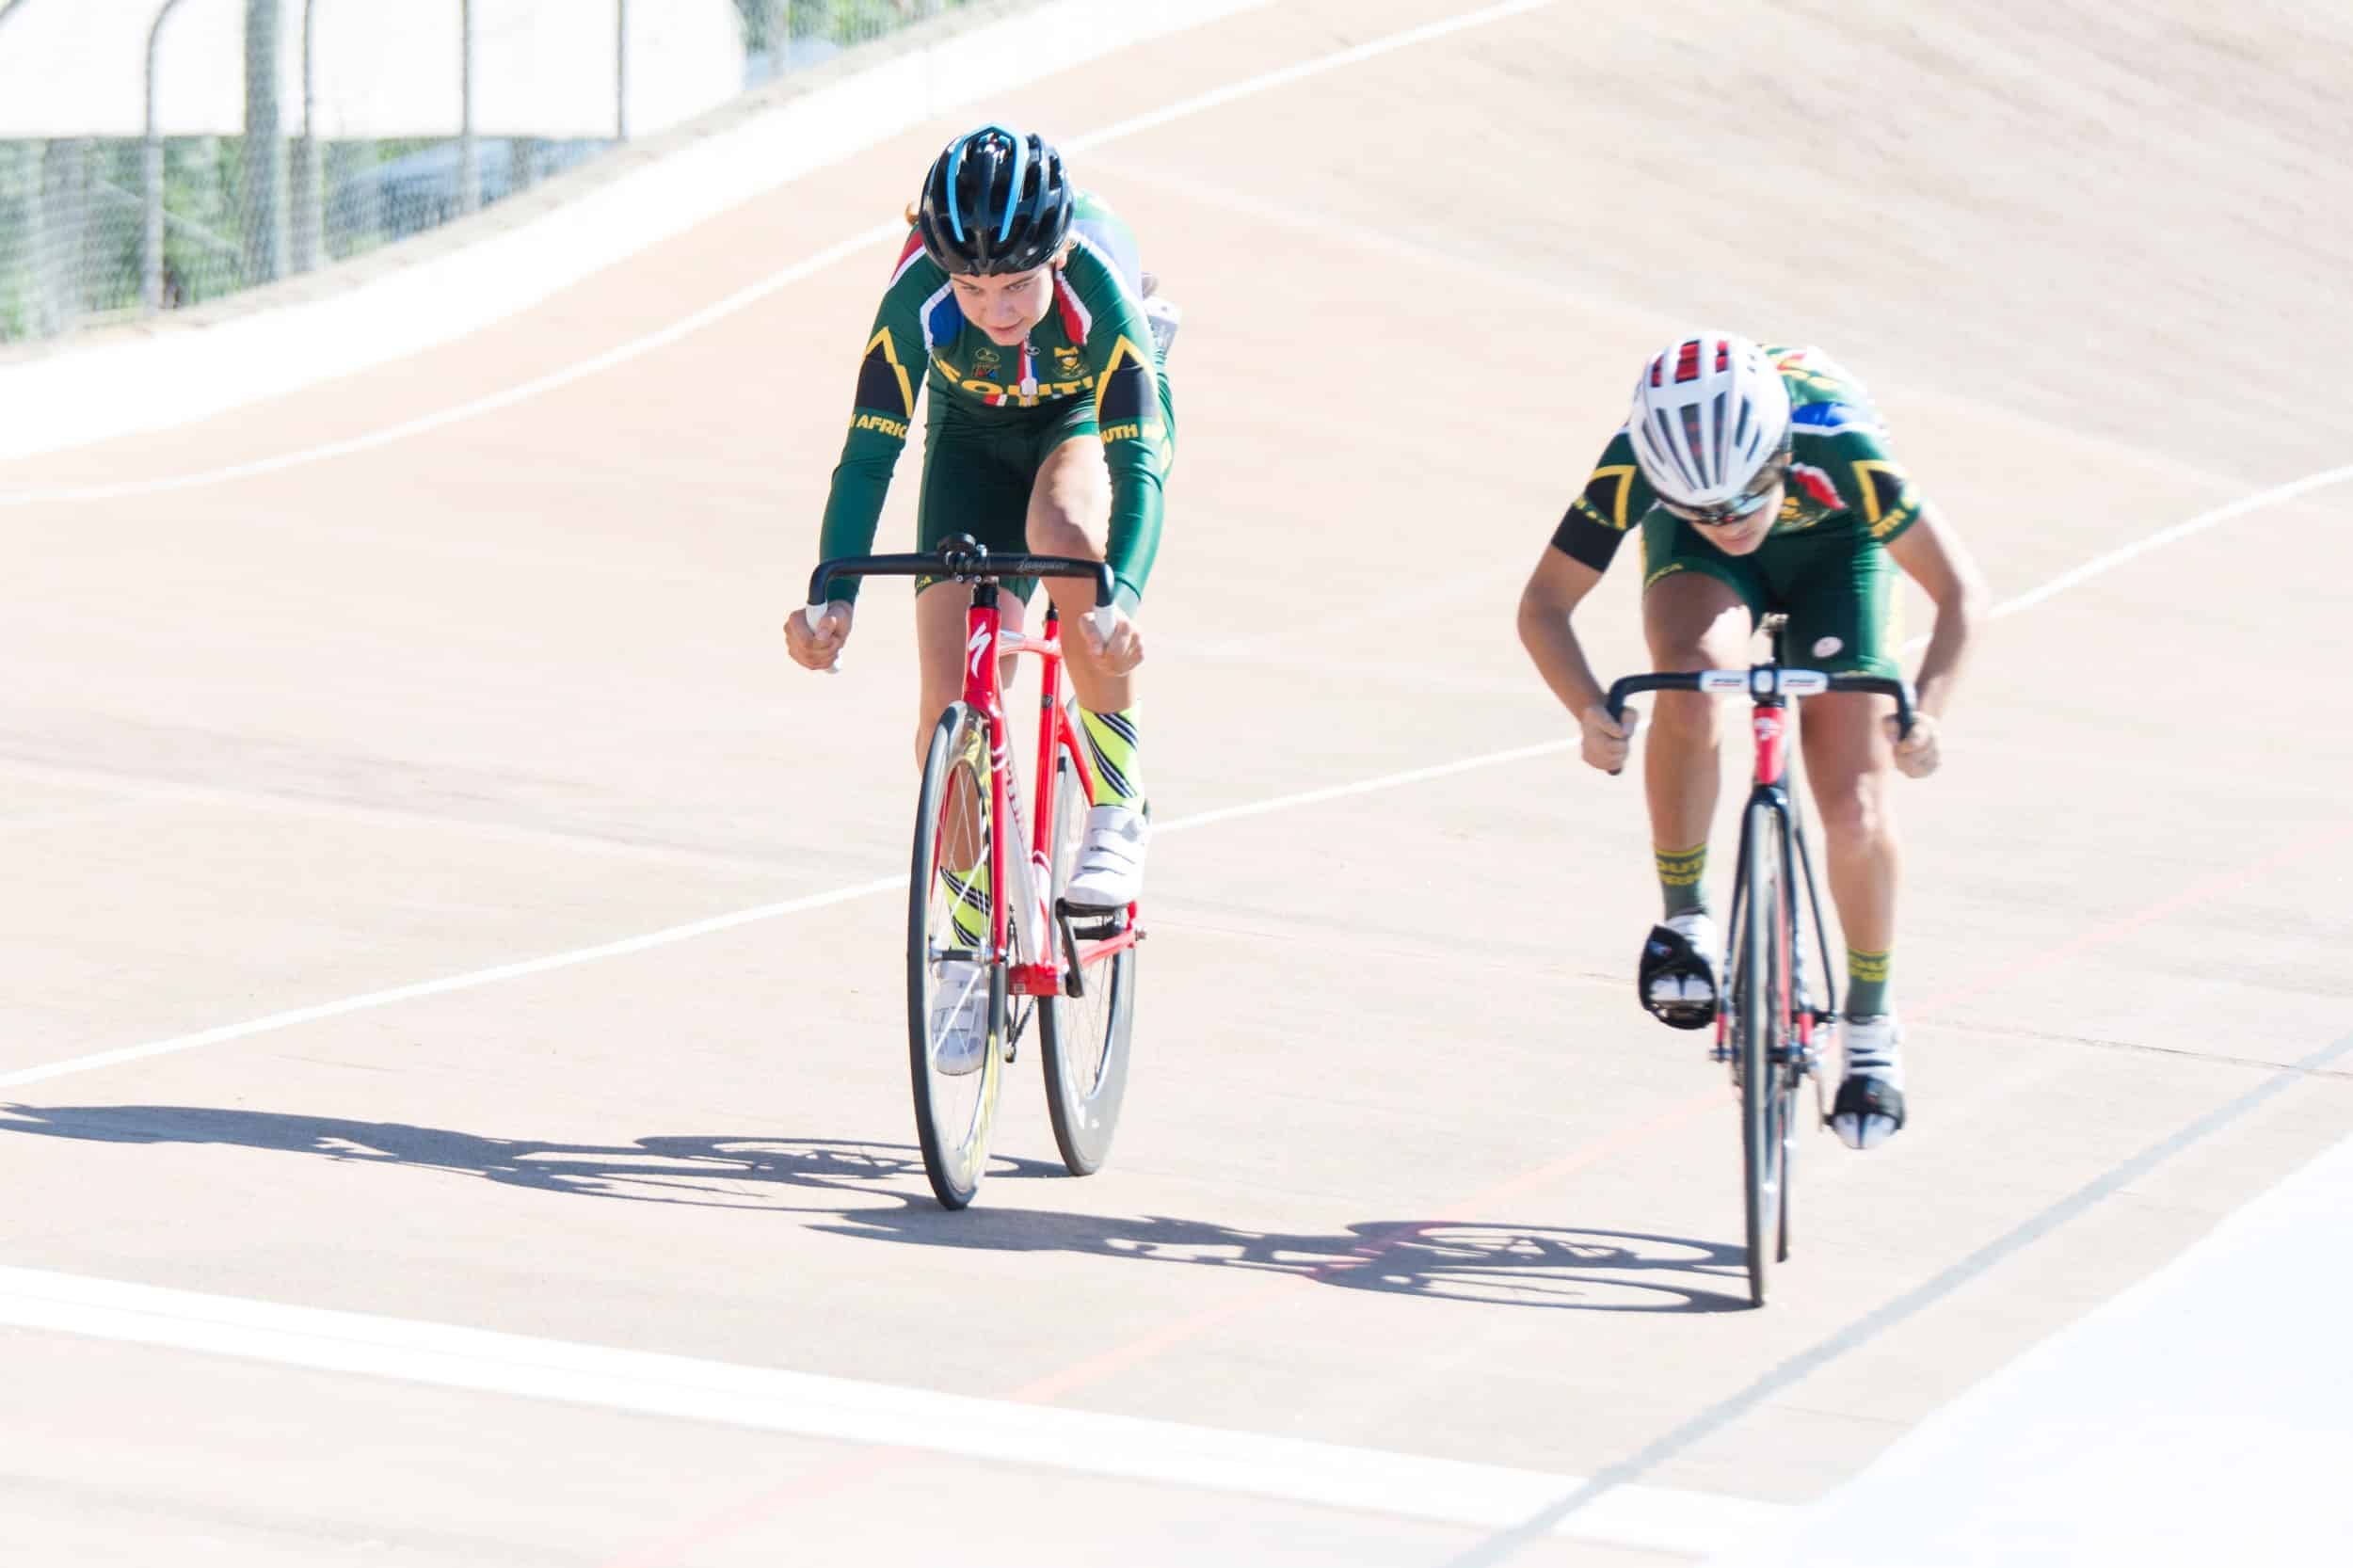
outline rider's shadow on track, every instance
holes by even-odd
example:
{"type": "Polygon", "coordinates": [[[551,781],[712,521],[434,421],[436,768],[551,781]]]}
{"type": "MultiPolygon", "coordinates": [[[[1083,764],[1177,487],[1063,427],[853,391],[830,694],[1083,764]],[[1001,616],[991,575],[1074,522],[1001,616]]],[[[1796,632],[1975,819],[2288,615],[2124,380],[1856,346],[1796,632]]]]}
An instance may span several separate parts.
{"type": "MultiPolygon", "coordinates": [[[[208,1107],[146,1106],[27,1107],[0,1105],[0,1133],[127,1144],[216,1144],[466,1175],[547,1192],[824,1216],[809,1227],[823,1234],[901,1244],[1010,1252],[1049,1252],[1289,1275],[1340,1288],[1528,1307],[1593,1311],[1707,1312],[1749,1308],[1739,1247],[1658,1236],[1555,1226],[1459,1222],[1359,1222],[1337,1233],[1265,1233],[1164,1216],[1101,1215],[984,1205],[951,1214],[932,1203],[915,1149],[888,1144],[769,1137],[649,1136],[623,1145],[501,1139],[419,1126],[208,1107]]],[[[998,1180],[1061,1176],[1060,1163],[994,1156],[989,1176],[998,1180]]]]}

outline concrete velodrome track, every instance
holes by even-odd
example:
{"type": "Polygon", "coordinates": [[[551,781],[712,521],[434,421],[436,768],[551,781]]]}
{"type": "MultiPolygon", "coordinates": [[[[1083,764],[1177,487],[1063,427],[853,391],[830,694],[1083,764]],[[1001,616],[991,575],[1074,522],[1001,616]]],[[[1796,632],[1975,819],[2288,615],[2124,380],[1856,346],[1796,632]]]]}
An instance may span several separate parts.
{"type": "MultiPolygon", "coordinates": [[[[1285,0],[1055,78],[998,107],[1064,139],[1187,309],[1170,531],[1149,598],[1148,762],[1160,819],[1134,1081],[1111,1168],[1064,1178],[1025,1055],[977,1207],[939,1212],[911,1147],[900,982],[912,673],[905,596],[870,592],[841,680],[809,679],[783,656],[888,241],[628,361],[398,440],[316,453],[579,365],[892,216],[951,122],[936,122],[664,244],[465,341],[226,418],[19,462],[3,472],[0,1187],[0,1504],[10,1563],[1686,1563],[1765,1539],[1951,1400],[2137,1282],[2353,1130],[2353,418],[2340,169],[2353,18],[2199,7],[1734,5],[1474,8],[1465,0],[1285,0]],[[1901,792],[1910,857],[1897,992],[1910,1024],[1914,1126],[1867,1159],[1811,1138],[1797,1180],[1798,1246],[1766,1311],[1744,1307],[1736,1128],[1721,1074],[1634,1007],[1628,971],[1654,899],[1637,783],[1582,769],[1511,630],[1516,592],[1655,340],[1694,319],[1824,346],[1873,385],[1911,466],[1973,543],[2005,609],[1950,730],[1945,772],[1901,792]],[[1174,104],[1190,112],[1106,139],[1088,134],[1174,104]]],[[[2266,1343],[2268,1275],[2177,1352],[2202,1363],[2266,1343]]],[[[1641,660],[1628,562],[1593,616],[1605,669],[1641,660]]],[[[2343,1339],[2294,1349],[2315,1379],[2346,1379],[2343,1339]]],[[[908,529],[910,457],[884,536],[908,529]]]]}

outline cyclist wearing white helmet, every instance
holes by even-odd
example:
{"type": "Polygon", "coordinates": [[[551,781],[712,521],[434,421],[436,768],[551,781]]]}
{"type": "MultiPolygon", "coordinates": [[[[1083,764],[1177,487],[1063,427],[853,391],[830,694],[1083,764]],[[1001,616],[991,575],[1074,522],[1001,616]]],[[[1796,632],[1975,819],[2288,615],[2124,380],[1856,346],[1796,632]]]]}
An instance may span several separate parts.
{"type": "MultiPolygon", "coordinates": [[[[1550,688],[1580,721],[1584,760],[1611,773],[1626,762],[1638,712],[1612,722],[1572,621],[1629,530],[1641,530],[1642,616],[1653,668],[1668,672],[1746,666],[1756,620],[1781,612],[1793,661],[1832,672],[1897,675],[1894,564],[1921,584],[1936,606],[1936,623],[1917,676],[1918,718],[1912,735],[1898,744],[1889,699],[1849,693],[1809,698],[1800,730],[1807,774],[1823,825],[1831,889],[1848,947],[1848,990],[1839,1030],[1845,1061],[1833,1125],[1850,1147],[1876,1147],[1905,1123],[1899,1029],[1888,997],[1899,852],[1890,792],[1893,772],[1922,778],[1939,766],[1941,723],[1984,614],[1984,587],[1968,552],[1884,446],[1884,429],[1863,387],[1815,349],[1765,348],[1725,332],[1679,337],[1642,366],[1628,419],[1561,521],[1522,595],[1519,634],[1550,688]]],[[[1711,1023],[1719,997],[1712,958],[1721,946],[1702,885],[1720,778],[1717,704],[1701,693],[1660,693],[1646,755],[1646,794],[1665,917],[1645,937],[1637,975],[1642,1005],[1676,1028],[1711,1023]]]]}

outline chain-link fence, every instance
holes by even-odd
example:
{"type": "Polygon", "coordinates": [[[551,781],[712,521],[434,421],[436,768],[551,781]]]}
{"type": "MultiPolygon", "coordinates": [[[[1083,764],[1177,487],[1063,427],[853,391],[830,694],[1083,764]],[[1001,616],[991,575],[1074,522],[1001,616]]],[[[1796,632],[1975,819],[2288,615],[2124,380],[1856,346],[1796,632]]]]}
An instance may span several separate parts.
{"type": "Polygon", "coordinates": [[[968,0],[707,0],[727,17],[668,53],[693,60],[669,83],[648,69],[645,42],[681,36],[681,0],[96,0],[117,15],[94,27],[88,0],[0,0],[0,344],[44,338],[187,306],[360,255],[504,199],[634,136],[664,128],[724,97],[790,74],[968,0]],[[88,135],[67,135],[96,93],[74,92],[63,78],[75,73],[143,102],[146,135],[124,135],[131,113],[88,112],[88,135]],[[354,17],[383,20],[418,62],[403,72],[352,67],[358,53],[387,48],[353,24],[354,17]],[[45,83],[56,102],[45,137],[7,136],[38,94],[10,85],[45,83]],[[427,8],[449,12],[447,47],[432,47],[410,24],[427,8]],[[342,55],[312,47],[323,12],[337,29],[342,55]],[[209,118],[227,123],[212,135],[171,134],[171,125],[209,118]],[[526,92],[510,88],[551,76],[568,90],[526,92]],[[433,135],[367,135],[404,120],[433,135]]]}

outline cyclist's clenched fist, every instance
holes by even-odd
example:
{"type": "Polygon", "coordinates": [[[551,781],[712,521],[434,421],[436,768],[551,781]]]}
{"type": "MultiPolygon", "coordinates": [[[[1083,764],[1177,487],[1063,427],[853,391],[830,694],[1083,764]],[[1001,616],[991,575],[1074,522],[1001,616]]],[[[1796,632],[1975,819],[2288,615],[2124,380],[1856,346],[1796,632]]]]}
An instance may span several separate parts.
{"type": "Polygon", "coordinates": [[[796,610],[788,619],[784,627],[791,657],[798,664],[813,671],[825,671],[834,665],[850,633],[854,616],[852,603],[837,599],[830,602],[815,626],[811,626],[808,607],[796,610]]]}
{"type": "Polygon", "coordinates": [[[1113,611],[1113,625],[1108,636],[1098,631],[1093,616],[1081,616],[1079,622],[1081,637],[1096,669],[1106,676],[1120,677],[1131,673],[1144,661],[1144,649],[1140,629],[1124,611],[1113,611]]]}
{"type": "Polygon", "coordinates": [[[1936,772],[1941,763],[1941,744],[1938,719],[1929,712],[1915,711],[1912,730],[1908,736],[1898,736],[1898,721],[1892,715],[1883,718],[1884,728],[1894,746],[1894,760],[1898,770],[1911,778],[1925,778],[1936,772]]]}
{"type": "Polygon", "coordinates": [[[1579,716],[1582,734],[1581,752],[1584,760],[1593,767],[1615,775],[1623,769],[1629,756],[1631,741],[1640,719],[1639,711],[1630,707],[1625,709],[1621,720],[1611,720],[1605,704],[1596,703],[1582,712],[1579,716]]]}

